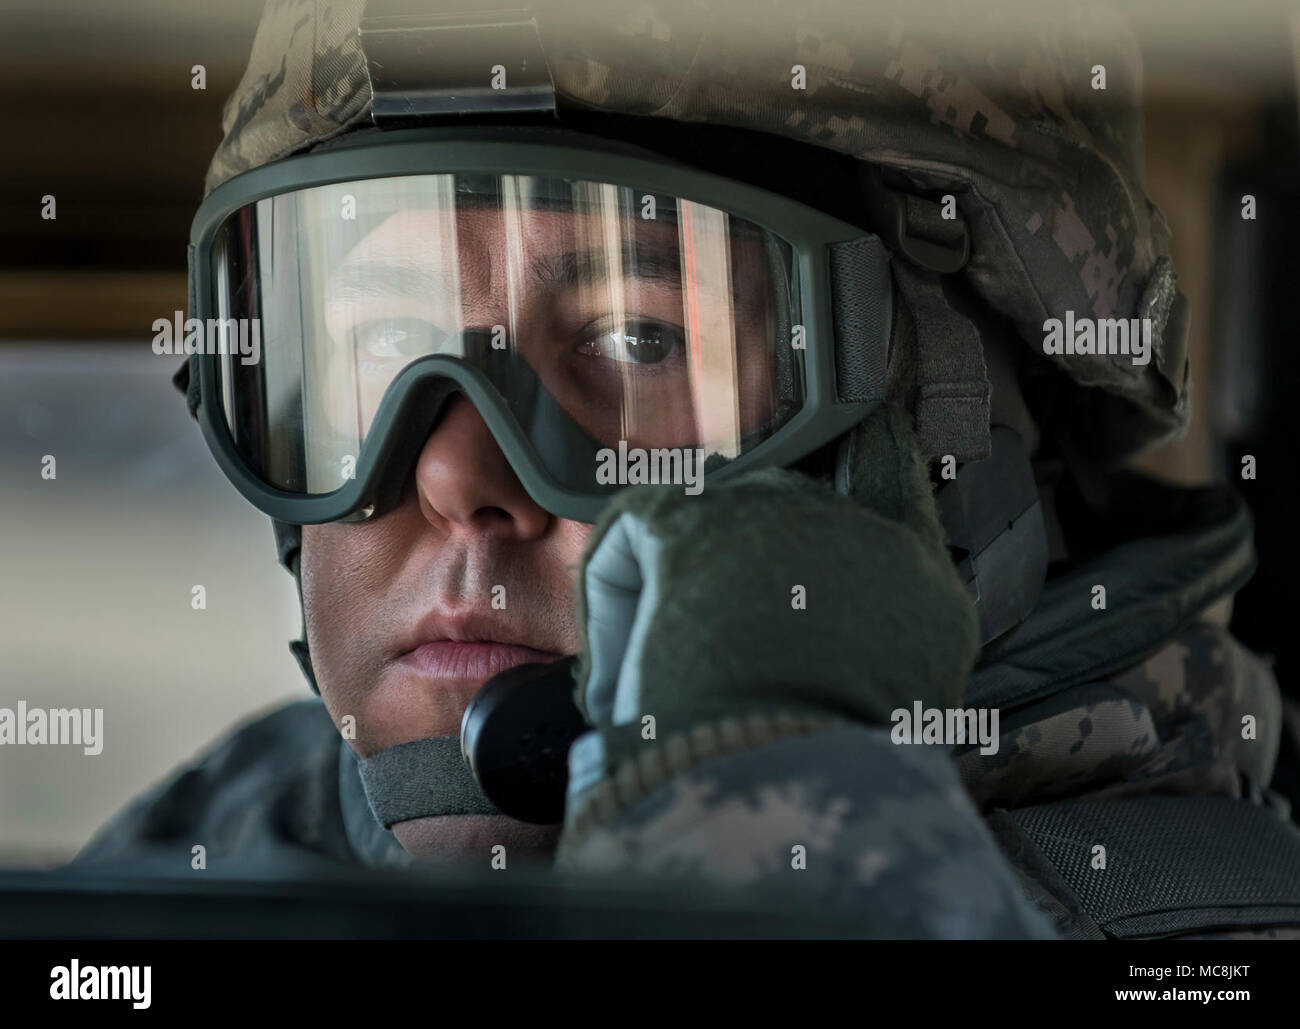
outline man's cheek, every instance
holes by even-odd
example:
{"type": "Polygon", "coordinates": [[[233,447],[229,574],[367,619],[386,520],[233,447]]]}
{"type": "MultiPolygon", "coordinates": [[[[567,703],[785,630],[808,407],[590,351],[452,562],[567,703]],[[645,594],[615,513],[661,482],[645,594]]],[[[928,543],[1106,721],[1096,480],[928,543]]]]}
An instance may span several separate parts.
{"type": "Polygon", "coordinates": [[[369,590],[361,587],[340,543],[347,542],[337,531],[339,526],[304,526],[301,568],[301,579],[307,636],[313,666],[323,699],[338,723],[337,709],[350,708],[355,716],[369,685],[365,667],[374,637],[366,615],[374,606],[374,599],[365,600],[369,590]]]}
{"type": "Polygon", "coordinates": [[[342,610],[357,604],[355,598],[369,597],[371,602],[378,600],[384,584],[392,579],[391,559],[395,548],[387,546],[382,521],[372,523],[311,525],[303,527],[301,573],[305,601],[309,596],[318,607],[342,610]]]}

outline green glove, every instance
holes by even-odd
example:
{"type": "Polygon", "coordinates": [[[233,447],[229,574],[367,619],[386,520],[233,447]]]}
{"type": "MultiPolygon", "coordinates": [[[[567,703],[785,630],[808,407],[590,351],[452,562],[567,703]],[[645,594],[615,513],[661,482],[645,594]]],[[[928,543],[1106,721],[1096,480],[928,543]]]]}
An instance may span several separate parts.
{"type": "Polygon", "coordinates": [[[767,468],[692,496],[661,487],[633,487],[616,496],[589,538],[580,577],[580,614],[585,646],[577,672],[577,701],[594,727],[640,726],[652,715],[657,739],[725,715],[781,711],[838,716],[863,723],[886,724],[895,708],[955,706],[978,651],[978,627],[973,605],[934,535],[916,531],[797,473],[767,468]]]}

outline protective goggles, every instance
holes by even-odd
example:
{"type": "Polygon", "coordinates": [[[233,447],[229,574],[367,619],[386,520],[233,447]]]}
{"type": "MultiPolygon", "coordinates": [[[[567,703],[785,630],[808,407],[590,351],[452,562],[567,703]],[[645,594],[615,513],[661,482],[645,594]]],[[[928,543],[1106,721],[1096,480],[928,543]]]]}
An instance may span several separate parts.
{"type": "Polygon", "coordinates": [[[219,465],[245,497],[271,517],[295,524],[364,519],[395,507],[421,449],[456,395],[473,404],[529,495],[556,516],[593,522],[609,495],[628,484],[657,483],[693,493],[754,467],[791,465],[865,418],[883,397],[891,312],[889,253],[878,237],[801,204],[754,187],[566,133],[523,139],[485,130],[420,129],[361,136],[243,174],[214,190],[196,213],[190,247],[190,313],[206,330],[190,369],[199,381],[199,421],[219,465]]]}

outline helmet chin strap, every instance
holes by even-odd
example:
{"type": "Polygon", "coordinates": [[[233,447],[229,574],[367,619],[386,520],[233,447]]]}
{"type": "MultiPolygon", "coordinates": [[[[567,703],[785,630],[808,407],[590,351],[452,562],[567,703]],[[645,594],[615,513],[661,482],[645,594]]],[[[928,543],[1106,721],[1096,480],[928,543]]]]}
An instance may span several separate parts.
{"type": "Polygon", "coordinates": [[[983,322],[955,282],[947,291],[938,275],[896,260],[893,271],[908,319],[900,319],[891,342],[890,401],[844,436],[836,454],[835,483],[837,490],[912,528],[936,544],[946,548],[979,614],[981,645],[986,645],[1019,625],[1035,607],[1046,579],[1050,556],[1045,516],[1023,432],[1032,440],[1037,431],[1019,393],[1014,368],[995,344],[998,337],[990,323],[986,339],[983,322]],[[932,461],[940,464],[940,479],[932,486],[929,470],[932,461]]]}
{"type": "Polygon", "coordinates": [[[376,821],[386,829],[399,822],[422,817],[449,815],[490,815],[503,813],[485,795],[462,757],[460,736],[441,736],[412,741],[385,748],[356,762],[368,805],[376,821]]]}
{"type": "Polygon", "coordinates": [[[590,727],[573,699],[575,657],[554,662],[527,664],[507,669],[486,682],[464,712],[460,735],[431,737],[395,745],[354,761],[367,805],[376,822],[387,830],[395,823],[423,817],[450,815],[499,815],[542,826],[563,821],[570,744],[590,727]]]}
{"type": "MultiPolygon", "coordinates": [[[[459,736],[442,736],[413,741],[380,750],[366,758],[353,758],[343,766],[353,765],[362,785],[367,806],[377,823],[387,830],[397,822],[420,817],[456,814],[500,814],[499,809],[486,798],[462,757],[459,736]]],[[[279,561],[294,577],[301,601],[300,556],[301,546],[301,526],[273,521],[279,561]]],[[[304,618],[304,628],[301,638],[289,644],[313,692],[319,694],[307,644],[304,618]]]]}

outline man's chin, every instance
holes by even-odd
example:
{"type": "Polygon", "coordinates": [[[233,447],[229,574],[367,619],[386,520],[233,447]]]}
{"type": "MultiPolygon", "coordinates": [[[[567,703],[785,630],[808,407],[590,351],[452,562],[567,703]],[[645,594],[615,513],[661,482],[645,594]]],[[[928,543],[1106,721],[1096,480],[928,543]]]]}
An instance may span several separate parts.
{"type": "Polygon", "coordinates": [[[548,860],[555,850],[562,824],[540,826],[515,820],[503,815],[443,815],[423,817],[395,823],[392,830],[403,848],[419,861],[432,864],[452,862],[481,861],[484,867],[490,867],[494,846],[504,846],[507,859],[518,857],[534,860],[548,860]]]}

